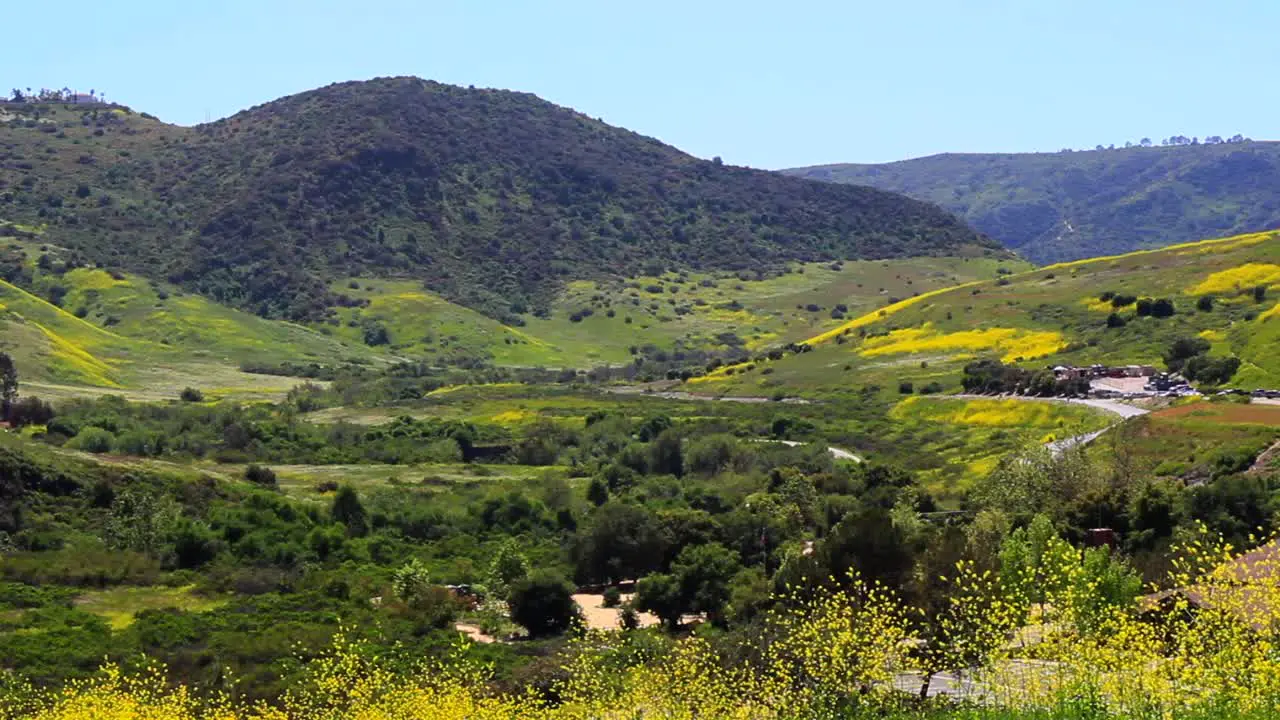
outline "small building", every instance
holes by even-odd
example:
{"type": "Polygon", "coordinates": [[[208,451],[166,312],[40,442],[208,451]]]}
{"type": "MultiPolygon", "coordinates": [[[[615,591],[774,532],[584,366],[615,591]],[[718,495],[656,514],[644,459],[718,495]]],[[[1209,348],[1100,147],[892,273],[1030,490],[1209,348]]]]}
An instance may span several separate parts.
{"type": "Polygon", "coordinates": [[[103,104],[101,98],[92,94],[74,93],[69,96],[68,101],[73,104],[103,104]]]}
{"type": "Polygon", "coordinates": [[[1082,376],[1084,372],[1081,368],[1060,365],[1052,368],[1056,380],[1069,380],[1076,379],[1082,376]]]}
{"type": "Polygon", "coordinates": [[[1089,547],[1098,547],[1105,546],[1115,549],[1118,545],[1118,539],[1117,534],[1112,528],[1092,528],[1087,531],[1086,538],[1086,545],[1089,547]]]}

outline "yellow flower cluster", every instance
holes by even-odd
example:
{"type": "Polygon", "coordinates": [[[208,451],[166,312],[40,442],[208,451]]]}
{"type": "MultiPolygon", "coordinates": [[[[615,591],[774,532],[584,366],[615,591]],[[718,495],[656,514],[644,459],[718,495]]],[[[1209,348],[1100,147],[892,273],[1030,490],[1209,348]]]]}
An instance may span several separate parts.
{"type": "Polygon", "coordinates": [[[1190,290],[1190,294],[1198,295],[1234,292],[1249,290],[1258,285],[1268,285],[1280,283],[1280,265],[1264,263],[1248,263],[1237,267],[1213,273],[1190,290]]]}
{"type": "Polygon", "coordinates": [[[1272,318],[1276,318],[1280,317],[1280,302],[1279,302],[1270,309],[1260,314],[1257,319],[1260,322],[1264,322],[1272,318]]]}
{"type": "Polygon", "coordinates": [[[860,353],[864,356],[874,356],[887,354],[994,350],[1003,354],[1003,361],[1008,362],[1045,356],[1061,350],[1066,344],[1062,334],[1056,331],[1033,331],[1014,328],[988,328],[944,333],[937,331],[930,323],[918,328],[905,328],[893,331],[887,335],[869,338],[863,343],[860,353]]]}

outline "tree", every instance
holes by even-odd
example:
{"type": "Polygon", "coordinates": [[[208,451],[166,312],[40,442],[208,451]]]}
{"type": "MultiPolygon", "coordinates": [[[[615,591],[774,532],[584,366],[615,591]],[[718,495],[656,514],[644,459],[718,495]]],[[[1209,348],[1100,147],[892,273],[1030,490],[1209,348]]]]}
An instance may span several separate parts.
{"type": "Polygon", "coordinates": [[[913,570],[914,556],[904,531],[895,525],[888,511],[880,507],[871,507],[847,515],[836,524],[811,555],[793,555],[774,577],[775,590],[785,592],[805,588],[829,587],[833,584],[846,585],[855,576],[866,582],[879,582],[896,591],[904,588],[913,570]]]}
{"type": "Polygon", "coordinates": [[[202,391],[192,387],[187,387],[182,390],[180,394],[180,399],[184,402],[203,402],[204,398],[202,391]]]}
{"type": "Polygon", "coordinates": [[[565,632],[580,618],[580,610],[572,597],[573,588],[561,575],[548,571],[540,571],[518,582],[511,589],[508,601],[511,621],[524,627],[532,638],[550,637],[565,632]]]}
{"type": "Polygon", "coordinates": [[[971,495],[976,507],[998,509],[1013,518],[1041,513],[1057,519],[1064,518],[1067,510],[1079,498],[1101,489],[1102,476],[1096,464],[1086,451],[1084,445],[1077,444],[1055,452],[1039,444],[1034,444],[1005,456],[991,473],[975,482],[971,495]]]}
{"type": "Polygon", "coordinates": [[[392,574],[392,590],[396,596],[407,604],[411,606],[425,597],[430,587],[430,575],[429,570],[425,564],[417,558],[412,558],[392,574]]]}
{"type": "Polygon", "coordinates": [[[371,346],[379,346],[389,344],[390,340],[389,332],[385,326],[380,323],[371,323],[364,328],[363,335],[363,339],[366,345],[371,346]]]}
{"type": "Polygon", "coordinates": [[[331,507],[331,517],[337,522],[346,526],[349,535],[357,537],[365,535],[368,531],[367,513],[356,492],[350,485],[344,485],[338,490],[331,507]]]}
{"type": "MultiPolygon", "coordinates": [[[[22,427],[30,425],[47,425],[54,417],[55,413],[51,405],[37,397],[29,396],[20,399],[8,406],[7,420],[15,427],[22,427]]],[[[6,416],[0,413],[0,419],[6,416]]]]}
{"type": "Polygon", "coordinates": [[[1241,362],[1238,357],[1232,356],[1217,358],[1211,358],[1206,355],[1198,355],[1187,360],[1182,372],[1188,379],[1212,385],[1220,385],[1229,381],[1238,370],[1241,362]]]}
{"type": "Polygon", "coordinates": [[[500,597],[506,597],[512,587],[527,577],[529,573],[528,561],[520,550],[514,539],[509,539],[499,547],[497,554],[492,559],[489,570],[489,580],[490,588],[500,597]]]}
{"type": "Polygon", "coordinates": [[[156,555],[167,544],[180,516],[180,511],[176,503],[171,499],[143,489],[130,487],[123,490],[113,500],[104,531],[104,538],[109,547],[156,555]]]}
{"type": "Polygon", "coordinates": [[[1005,596],[1015,601],[1026,612],[1033,605],[1041,605],[1056,592],[1060,591],[1066,579],[1061,567],[1068,562],[1072,551],[1070,546],[1059,538],[1051,520],[1043,514],[1037,514],[1028,526],[1016,529],[1005,538],[1000,551],[1000,578],[1005,596]]]}
{"type": "Polygon", "coordinates": [[[680,433],[673,429],[668,429],[661,432],[649,447],[649,470],[655,474],[669,474],[678,477],[682,476],[684,471],[683,454],[683,445],[680,433]]]}
{"type": "Polygon", "coordinates": [[[0,417],[7,418],[10,405],[17,399],[19,385],[17,369],[11,357],[6,353],[0,352],[0,417]]]}
{"type": "Polygon", "coordinates": [[[636,594],[633,601],[637,609],[651,613],[656,616],[669,628],[673,629],[677,627],[684,612],[686,603],[682,593],[679,581],[674,575],[665,573],[655,573],[640,580],[636,586],[636,594]]]}
{"type": "Polygon", "coordinates": [[[588,500],[594,505],[598,507],[603,505],[609,500],[609,492],[607,483],[601,477],[594,477],[589,484],[586,495],[588,500]]]}
{"type": "Polygon", "coordinates": [[[1163,355],[1164,362],[1170,372],[1180,372],[1191,358],[1208,353],[1211,347],[1210,342],[1204,338],[1196,337],[1182,337],[1175,340],[1163,355]]]}
{"type": "Polygon", "coordinates": [[[184,569],[198,568],[216,558],[219,548],[218,536],[206,525],[188,520],[182,523],[174,534],[174,553],[177,566],[184,569]]]}
{"type": "Polygon", "coordinates": [[[1204,312],[1209,312],[1213,310],[1214,299],[1212,295],[1204,295],[1197,299],[1197,310],[1204,312]]]}
{"type": "Polygon", "coordinates": [[[657,615],[668,627],[675,628],[684,614],[701,613],[716,622],[732,594],[731,582],[742,568],[736,554],[718,543],[687,546],[672,564],[671,573],[654,574],[642,579],[637,585],[636,607],[657,615]]]}
{"type": "Polygon", "coordinates": [[[608,582],[639,577],[660,567],[667,545],[659,524],[651,512],[642,507],[610,501],[594,512],[588,528],[578,536],[574,551],[577,579],[581,582],[608,582]]]}
{"type": "Polygon", "coordinates": [[[679,585],[681,598],[688,612],[705,614],[710,620],[717,620],[731,594],[730,584],[735,575],[741,570],[741,564],[736,554],[717,542],[685,547],[672,565],[672,573],[676,578],[679,585]]]}
{"type": "Polygon", "coordinates": [[[1131,607],[1141,591],[1142,579],[1127,562],[1112,553],[1109,547],[1104,546],[1085,549],[1073,581],[1078,590],[1072,593],[1074,619],[1078,628],[1085,632],[1097,629],[1109,616],[1111,609],[1131,607]]]}

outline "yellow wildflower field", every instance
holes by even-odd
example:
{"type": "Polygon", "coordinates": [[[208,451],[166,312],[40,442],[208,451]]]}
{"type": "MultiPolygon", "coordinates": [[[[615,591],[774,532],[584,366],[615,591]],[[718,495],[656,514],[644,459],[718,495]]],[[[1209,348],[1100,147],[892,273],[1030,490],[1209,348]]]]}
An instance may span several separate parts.
{"type": "Polygon", "coordinates": [[[901,400],[890,412],[890,417],[897,420],[921,421],[962,425],[996,427],[1023,427],[1056,428],[1069,421],[1082,421],[1089,411],[1083,409],[1050,402],[1037,402],[1019,399],[955,398],[928,398],[920,396],[913,396],[901,400]]]}
{"type": "Polygon", "coordinates": [[[860,354],[869,357],[887,354],[933,352],[974,351],[994,350],[1002,353],[1002,360],[1009,362],[1053,354],[1067,345],[1061,333],[1054,331],[1031,331],[1014,328],[990,328],[943,333],[937,331],[928,322],[923,327],[896,330],[884,336],[869,338],[860,349],[860,354]]]}
{"type": "Polygon", "coordinates": [[[1257,319],[1259,322],[1263,322],[1273,318],[1280,318],[1280,302],[1279,302],[1270,309],[1260,314],[1257,319]]]}
{"type": "Polygon", "coordinates": [[[1280,265],[1264,263],[1248,263],[1238,267],[1212,273],[1208,277],[1188,291],[1191,295],[1199,295],[1247,290],[1259,285],[1268,285],[1280,283],[1280,265]]]}

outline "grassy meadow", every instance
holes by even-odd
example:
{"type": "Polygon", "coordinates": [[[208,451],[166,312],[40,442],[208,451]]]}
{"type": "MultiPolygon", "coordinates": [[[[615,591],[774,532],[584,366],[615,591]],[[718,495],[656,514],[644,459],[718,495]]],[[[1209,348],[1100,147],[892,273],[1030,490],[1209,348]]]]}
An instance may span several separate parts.
{"type": "MultiPolygon", "coordinates": [[[[1035,444],[1098,430],[1116,421],[1112,414],[1086,407],[1055,402],[913,396],[903,397],[892,393],[852,391],[832,394],[806,404],[774,402],[748,403],[694,396],[671,399],[655,395],[610,393],[598,389],[498,384],[442,389],[418,401],[383,407],[339,407],[317,411],[306,416],[314,422],[377,426],[405,416],[502,426],[518,432],[545,423],[582,430],[592,414],[615,413],[637,420],[661,415],[695,427],[718,428],[745,437],[772,437],[846,449],[870,461],[900,465],[919,473],[929,490],[942,499],[954,499],[975,480],[991,470],[1001,455],[1035,444]]],[[[386,468],[357,474],[382,479],[401,475],[402,469],[386,468]]],[[[291,484],[287,468],[281,484],[291,484]]]]}
{"type": "Polygon", "coordinates": [[[974,280],[995,278],[1000,267],[1008,271],[1027,269],[1026,263],[1007,259],[947,257],[924,257],[893,260],[797,264],[787,274],[759,279],[745,274],[673,273],[622,280],[576,281],[568,284],[545,316],[522,315],[523,326],[505,325],[479,313],[447,301],[412,281],[352,278],[333,283],[332,288],[369,302],[365,307],[336,309],[337,319],[326,330],[350,343],[359,343],[370,323],[387,328],[390,350],[400,355],[445,358],[458,355],[485,356],[500,365],[588,368],[605,364],[620,365],[632,361],[634,348],[650,345],[663,350],[743,348],[757,350],[801,340],[840,324],[846,315],[860,314],[890,300],[974,280]]]}

